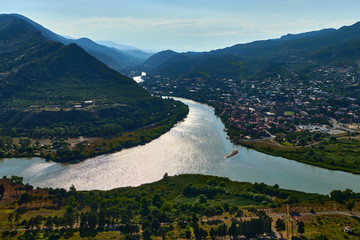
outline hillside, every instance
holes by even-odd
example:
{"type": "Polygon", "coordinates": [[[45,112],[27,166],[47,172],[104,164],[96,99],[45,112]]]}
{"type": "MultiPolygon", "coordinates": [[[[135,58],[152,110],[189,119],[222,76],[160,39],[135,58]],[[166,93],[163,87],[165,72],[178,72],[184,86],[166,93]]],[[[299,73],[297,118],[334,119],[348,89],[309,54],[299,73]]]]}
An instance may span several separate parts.
{"type": "Polygon", "coordinates": [[[55,33],[47,29],[35,22],[29,19],[24,16],[16,14],[10,14],[6,16],[10,16],[25,21],[28,23],[36,30],[40,32],[46,40],[50,40],[59,42],[67,45],[72,43],[76,44],[82,48],[90,54],[110,67],[120,72],[127,72],[130,67],[137,65],[153,54],[149,54],[138,49],[118,49],[113,47],[109,47],[95,42],[87,38],[83,38],[77,39],[66,38],[55,33]]]}
{"type": "MultiPolygon", "coordinates": [[[[322,51],[330,51],[331,48],[336,48],[347,47],[347,43],[360,38],[360,23],[356,23],[350,26],[345,26],[339,29],[327,29],[299,34],[288,34],[278,39],[264,40],[243,44],[238,44],[227,48],[214,50],[209,52],[203,52],[195,53],[191,52],[185,53],[176,53],[169,50],[154,55],[144,62],[143,66],[149,73],[160,74],[165,76],[180,77],[191,77],[195,74],[202,73],[206,73],[215,77],[230,77],[239,76],[239,72],[244,77],[253,77],[260,73],[265,72],[275,64],[279,66],[300,65],[312,60],[316,61],[320,58],[312,56],[317,55],[322,51]],[[246,69],[233,66],[239,61],[243,62],[247,65],[246,69]],[[219,69],[212,67],[218,64],[222,65],[219,69]],[[222,67],[227,64],[226,68],[222,67]]],[[[321,58],[327,62],[321,61],[322,64],[336,62],[335,58],[321,58]]],[[[341,59],[353,58],[351,54],[349,56],[343,55],[341,59]]]]}
{"type": "MultiPolygon", "coordinates": [[[[142,139],[142,143],[149,141],[164,132],[177,121],[186,115],[185,104],[153,97],[134,81],[113,70],[92,56],[75,44],[64,45],[59,42],[49,40],[31,24],[24,20],[12,15],[0,15],[0,22],[0,120],[0,124],[2,135],[24,137],[48,138],[49,136],[64,137],[74,137],[83,136],[92,137],[121,135],[122,131],[129,131],[151,125],[164,127],[155,134],[142,139]],[[48,133],[57,129],[58,134],[48,133]]],[[[119,148],[116,144],[111,149],[119,148]]]]}

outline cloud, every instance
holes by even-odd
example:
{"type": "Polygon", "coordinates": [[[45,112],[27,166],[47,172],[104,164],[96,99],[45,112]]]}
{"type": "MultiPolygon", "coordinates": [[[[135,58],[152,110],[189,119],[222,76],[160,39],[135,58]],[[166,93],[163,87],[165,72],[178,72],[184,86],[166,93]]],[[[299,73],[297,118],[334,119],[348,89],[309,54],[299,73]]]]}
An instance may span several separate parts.
{"type": "Polygon", "coordinates": [[[51,21],[38,19],[37,21],[55,32],[60,34],[69,35],[77,38],[82,37],[88,37],[95,40],[102,39],[110,40],[139,47],[158,48],[166,48],[186,50],[183,46],[194,46],[188,49],[195,50],[208,50],[221,47],[258,40],[273,38],[277,38],[288,33],[298,33],[332,27],[338,28],[344,25],[350,25],[356,21],[351,20],[347,20],[327,22],[321,22],[307,19],[280,22],[268,20],[252,20],[245,18],[230,16],[215,17],[191,18],[176,18],[154,17],[150,18],[138,17],[104,17],[72,18],[62,21],[51,21]]]}

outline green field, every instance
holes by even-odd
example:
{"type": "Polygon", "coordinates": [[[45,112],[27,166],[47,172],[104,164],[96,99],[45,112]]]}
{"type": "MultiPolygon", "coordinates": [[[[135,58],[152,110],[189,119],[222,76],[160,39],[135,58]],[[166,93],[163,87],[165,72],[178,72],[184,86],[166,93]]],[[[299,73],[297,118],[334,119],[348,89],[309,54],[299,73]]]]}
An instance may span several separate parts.
{"type": "Polygon", "coordinates": [[[262,141],[247,143],[243,144],[246,146],[271,155],[284,157],[285,158],[333,170],[339,170],[353,173],[360,174],[360,141],[358,138],[350,137],[343,137],[331,140],[327,139],[315,144],[308,146],[298,146],[294,147],[289,144],[278,145],[270,142],[262,141]]]}

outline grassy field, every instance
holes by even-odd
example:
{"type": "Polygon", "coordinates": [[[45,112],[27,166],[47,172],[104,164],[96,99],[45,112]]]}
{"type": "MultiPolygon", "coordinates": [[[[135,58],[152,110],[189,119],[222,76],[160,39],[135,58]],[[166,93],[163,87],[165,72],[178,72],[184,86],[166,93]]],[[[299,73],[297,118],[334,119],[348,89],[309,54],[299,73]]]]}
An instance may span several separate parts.
{"type": "Polygon", "coordinates": [[[359,219],[353,217],[341,215],[324,215],[320,216],[307,216],[302,218],[305,224],[305,233],[302,235],[308,238],[324,235],[329,239],[339,240],[344,239],[354,240],[359,239],[360,231],[360,223],[359,219]],[[345,233],[344,229],[347,225],[353,229],[353,233],[345,233]]]}
{"type": "Polygon", "coordinates": [[[357,138],[346,136],[348,137],[339,137],[335,140],[331,140],[327,139],[309,146],[292,146],[289,144],[280,144],[271,139],[243,142],[245,146],[252,148],[270,155],[279,156],[289,159],[294,160],[316,166],[334,170],[339,170],[349,172],[356,174],[360,174],[360,140],[357,138]]]}

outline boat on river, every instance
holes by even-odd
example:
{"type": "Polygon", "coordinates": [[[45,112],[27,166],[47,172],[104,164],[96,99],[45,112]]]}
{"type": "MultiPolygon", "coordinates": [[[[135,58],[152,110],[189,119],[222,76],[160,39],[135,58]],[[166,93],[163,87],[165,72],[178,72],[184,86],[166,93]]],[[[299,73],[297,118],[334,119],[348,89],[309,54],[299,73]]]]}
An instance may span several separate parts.
{"type": "Polygon", "coordinates": [[[238,154],[240,152],[236,149],[232,150],[232,151],[229,155],[225,156],[225,158],[229,158],[234,156],[238,154]]]}

